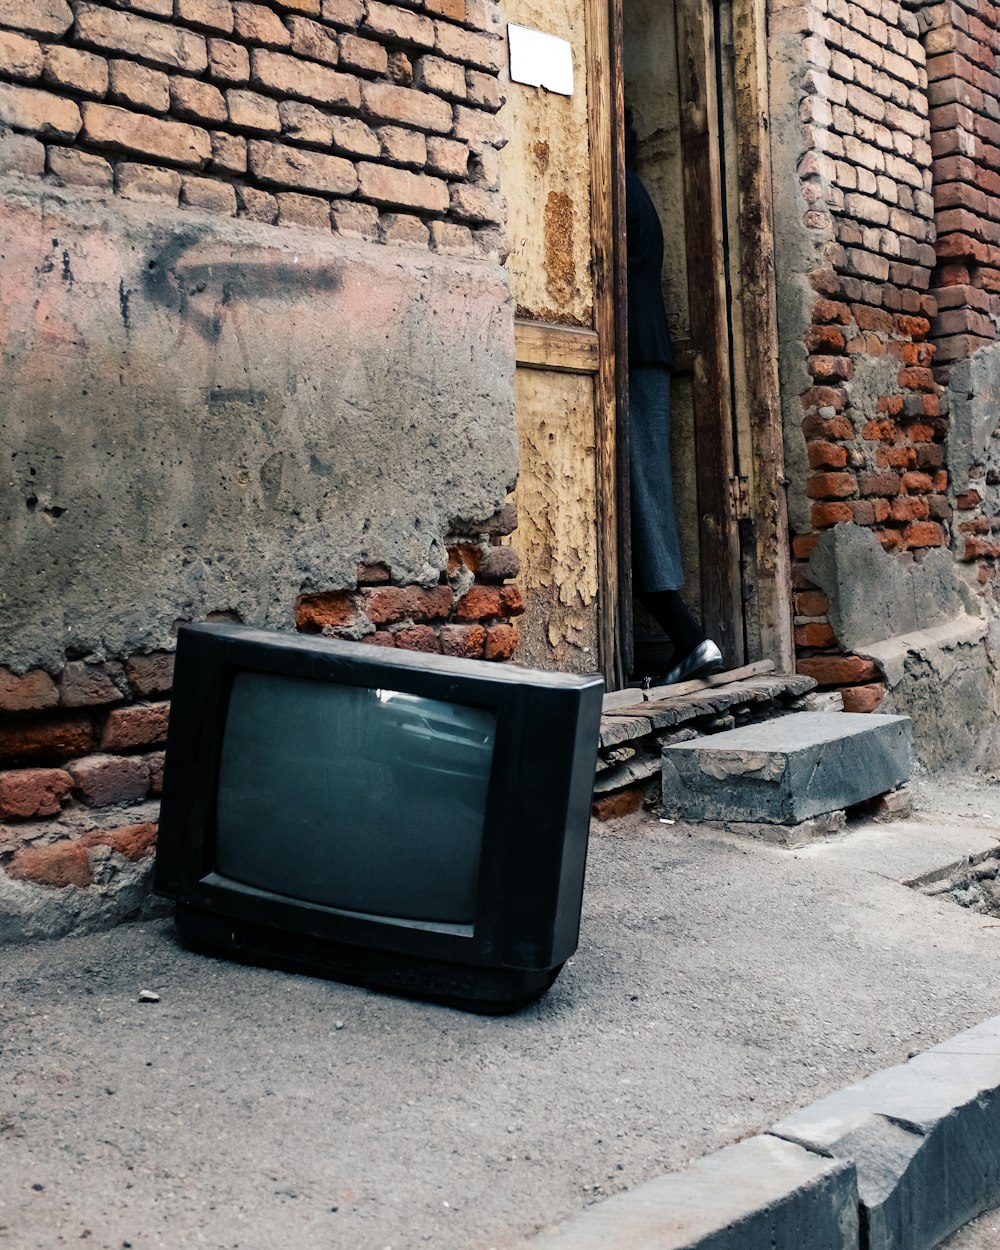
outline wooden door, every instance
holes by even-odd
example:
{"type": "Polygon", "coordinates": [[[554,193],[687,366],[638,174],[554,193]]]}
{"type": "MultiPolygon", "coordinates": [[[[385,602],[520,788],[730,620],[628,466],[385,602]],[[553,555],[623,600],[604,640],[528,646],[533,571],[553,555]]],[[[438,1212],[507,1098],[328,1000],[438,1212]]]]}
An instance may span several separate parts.
{"type": "Polygon", "coordinates": [[[509,141],[502,153],[502,184],[508,205],[509,273],[516,309],[516,398],[522,465],[517,491],[518,527],[513,539],[523,564],[520,579],[526,602],[519,659],[540,667],[603,673],[609,684],[621,685],[624,673],[620,618],[618,495],[622,485],[616,462],[615,292],[620,280],[614,236],[610,14],[607,0],[507,0],[503,10],[508,21],[566,39],[573,52],[574,90],[570,97],[508,81],[504,119],[509,141]]]}

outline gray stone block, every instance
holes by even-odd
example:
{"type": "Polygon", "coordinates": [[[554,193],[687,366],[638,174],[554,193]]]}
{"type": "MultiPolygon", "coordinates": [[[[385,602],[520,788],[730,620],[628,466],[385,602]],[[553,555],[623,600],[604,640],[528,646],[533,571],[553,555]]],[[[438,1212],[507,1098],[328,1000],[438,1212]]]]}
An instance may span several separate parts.
{"type": "Polygon", "coordinates": [[[668,1174],[589,1208],[531,1242],[532,1250],[758,1250],[859,1250],[857,1190],[853,1166],[826,1158],[771,1136],[759,1136],[701,1158],[683,1172],[668,1174]]]}
{"type": "Polygon", "coordinates": [[[698,820],[748,821],[796,825],[815,816],[849,807],[895,788],[909,779],[912,768],[910,722],[908,717],[842,713],[802,712],[666,748],[663,754],[663,805],[677,816],[698,820]]]}
{"type": "Polygon", "coordinates": [[[928,1250],[981,1212],[1000,1204],[1000,1017],[914,1058],[909,1063],[881,1072],[787,1117],[771,1131],[788,1140],[855,1165],[867,1233],[866,1250],[928,1250]]]}

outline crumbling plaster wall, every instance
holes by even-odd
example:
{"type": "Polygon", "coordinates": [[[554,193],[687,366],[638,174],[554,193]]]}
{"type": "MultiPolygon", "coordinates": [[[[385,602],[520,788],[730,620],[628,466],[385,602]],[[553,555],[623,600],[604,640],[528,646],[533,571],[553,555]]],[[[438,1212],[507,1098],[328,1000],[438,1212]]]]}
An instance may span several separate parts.
{"type": "Polygon", "coordinates": [[[233,221],[85,197],[84,193],[5,185],[0,297],[4,370],[2,501],[7,547],[0,624],[0,653],[9,669],[57,668],[68,658],[113,656],[168,647],[175,622],[221,611],[272,626],[291,626],[299,592],[354,585],[358,562],[390,564],[395,581],[436,584],[447,563],[445,541],[455,517],[487,517],[501,505],[516,476],[517,442],[513,416],[512,318],[506,283],[496,265],[233,221]]]}

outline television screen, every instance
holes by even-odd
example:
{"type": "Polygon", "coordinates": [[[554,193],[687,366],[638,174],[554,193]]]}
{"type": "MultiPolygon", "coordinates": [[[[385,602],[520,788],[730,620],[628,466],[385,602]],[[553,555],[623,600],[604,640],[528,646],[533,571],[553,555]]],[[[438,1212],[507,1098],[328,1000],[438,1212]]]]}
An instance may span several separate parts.
{"type": "Polygon", "coordinates": [[[183,627],[178,636],[154,887],[177,902],[176,923],[183,940],[200,949],[490,1012],[511,1011],[545,992],[577,945],[603,689],[600,677],[538,672],[507,665],[406,652],[225,624],[183,627]]]}
{"type": "Polygon", "coordinates": [[[216,866],[218,873],[253,887],[350,912],[458,925],[472,925],[496,723],[495,712],[386,689],[336,685],[271,674],[241,673],[234,680],[223,735],[217,801],[216,866]]]}

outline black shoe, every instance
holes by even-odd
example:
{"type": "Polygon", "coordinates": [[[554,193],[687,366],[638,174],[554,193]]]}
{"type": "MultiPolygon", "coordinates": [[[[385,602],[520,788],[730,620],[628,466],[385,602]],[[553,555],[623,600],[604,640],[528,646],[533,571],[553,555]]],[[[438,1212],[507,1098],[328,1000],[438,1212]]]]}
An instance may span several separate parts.
{"type": "Polygon", "coordinates": [[[703,677],[722,671],[725,665],[721,651],[713,641],[707,639],[700,644],[662,678],[653,680],[650,684],[650,688],[676,684],[686,680],[703,677]]]}

